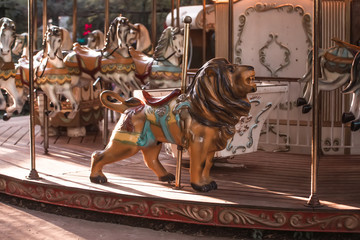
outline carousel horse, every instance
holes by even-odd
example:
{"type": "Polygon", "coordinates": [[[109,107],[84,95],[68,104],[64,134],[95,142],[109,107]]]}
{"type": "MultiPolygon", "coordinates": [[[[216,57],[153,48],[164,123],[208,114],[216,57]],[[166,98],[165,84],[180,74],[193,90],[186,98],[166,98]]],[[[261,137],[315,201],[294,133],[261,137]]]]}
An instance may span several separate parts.
{"type": "Polygon", "coordinates": [[[206,192],[217,188],[217,184],[209,176],[215,152],[225,148],[228,140],[235,135],[235,127],[241,116],[248,116],[251,106],[246,94],[256,91],[256,85],[253,81],[255,74],[253,67],[230,64],[225,58],[216,58],[207,62],[196,74],[194,80],[188,88],[186,93],[180,95],[179,88],[163,98],[152,97],[148,92],[143,91],[143,99],[131,98],[126,100],[112,91],[104,91],[100,97],[103,104],[112,110],[122,113],[121,118],[113,131],[111,138],[105,150],[94,152],[91,157],[91,168],[90,181],[96,183],[106,183],[107,179],[102,170],[105,165],[130,157],[141,150],[146,164],[157,176],[160,181],[170,182],[175,179],[174,175],[168,172],[159,161],[158,156],[161,150],[163,142],[173,143],[188,149],[190,156],[190,179],[192,187],[197,191],[206,192]],[[119,102],[114,102],[110,98],[114,98],[119,102]]]}
{"type": "Polygon", "coordinates": [[[23,93],[22,88],[17,88],[17,85],[20,84],[15,78],[16,74],[15,66],[12,60],[11,49],[15,39],[15,23],[9,18],[4,17],[0,19],[0,89],[6,90],[10,95],[12,99],[13,104],[7,108],[6,107],[6,102],[0,90],[0,109],[6,109],[6,112],[3,117],[3,120],[9,120],[12,115],[16,110],[20,113],[22,110],[24,104],[23,93]]]}
{"type": "Polygon", "coordinates": [[[127,43],[130,47],[130,45],[135,45],[135,49],[149,56],[153,56],[153,46],[151,40],[150,35],[147,29],[144,24],[139,23],[133,24],[129,23],[130,27],[131,25],[130,35],[127,43]]]}
{"type": "MultiPolygon", "coordinates": [[[[353,51],[343,46],[342,41],[336,39],[332,39],[336,42],[336,46],[325,50],[320,50],[319,53],[320,62],[321,76],[318,80],[318,87],[319,91],[323,90],[328,91],[334,90],[340,87],[345,85],[349,82],[350,78],[350,72],[351,66],[353,59],[353,51]]],[[[297,106],[302,106],[302,113],[308,113],[312,108],[312,86],[311,82],[312,78],[312,50],[308,56],[308,62],[307,71],[303,77],[298,81],[304,83],[303,98],[298,98],[297,102],[297,106]]]]}
{"type": "Polygon", "coordinates": [[[168,27],[163,32],[155,49],[153,59],[145,55],[145,54],[130,47],[129,51],[135,63],[136,69],[136,76],[144,82],[150,85],[150,88],[156,88],[161,87],[163,88],[180,87],[181,73],[181,63],[183,52],[183,42],[184,40],[183,31],[176,27],[168,27]]]}
{"type": "Polygon", "coordinates": [[[87,43],[87,47],[91,49],[103,49],[104,45],[104,35],[102,31],[98,30],[94,30],[88,34],[87,43]]]}
{"type": "Polygon", "coordinates": [[[342,118],[342,123],[346,123],[351,121],[351,130],[354,131],[360,129],[360,48],[359,46],[359,50],[355,56],[352,64],[350,82],[345,88],[342,93],[352,93],[352,99],[350,107],[350,111],[346,113],[343,113],[342,118]]]}
{"type": "Polygon", "coordinates": [[[77,69],[80,73],[82,78],[88,78],[96,80],[100,79],[114,84],[120,89],[125,97],[129,97],[134,89],[140,89],[141,82],[138,81],[135,76],[135,65],[129,54],[127,44],[131,27],[130,28],[128,19],[124,17],[117,17],[111,22],[106,38],[105,47],[100,51],[96,51],[85,46],[76,43],[74,44],[73,53],[68,54],[65,58],[64,61],[67,66],[72,69],[77,69]]]}
{"type": "Polygon", "coordinates": [[[52,26],[45,33],[43,44],[44,48],[42,57],[37,65],[35,69],[35,83],[37,87],[42,89],[54,105],[54,111],[48,116],[52,117],[61,111],[61,104],[57,95],[61,94],[69,100],[72,107],[72,112],[67,116],[70,120],[75,117],[76,113],[79,109],[79,105],[75,99],[72,90],[74,86],[80,86],[79,75],[75,74],[64,65],[63,58],[62,47],[64,32],[60,27],[52,26]]]}
{"type": "Polygon", "coordinates": [[[27,57],[29,56],[28,41],[28,34],[25,32],[21,34],[16,34],[16,39],[14,45],[12,49],[12,53],[16,55],[20,55],[22,57],[26,56],[27,57]]]}

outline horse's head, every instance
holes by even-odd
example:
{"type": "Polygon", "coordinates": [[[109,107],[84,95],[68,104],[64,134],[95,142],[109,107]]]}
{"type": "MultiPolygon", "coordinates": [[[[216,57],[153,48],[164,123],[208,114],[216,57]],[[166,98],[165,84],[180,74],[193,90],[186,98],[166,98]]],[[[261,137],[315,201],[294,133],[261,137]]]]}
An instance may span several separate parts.
{"type": "Polygon", "coordinates": [[[117,24],[117,35],[118,45],[120,49],[126,48],[128,47],[127,43],[129,42],[130,34],[129,36],[131,28],[129,24],[129,20],[127,18],[123,17],[119,17],[119,20],[117,24]]]}
{"type": "Polygon", "coordinates": [[[16,34],[16,39],[14,45],[12,49],[12,53],[16,55],[20,55],[23,51],[24,48],[27,48],[27,33],[24,33],[20,34],[16,34]]]}
{"type": "Polygon", "coordinates": [[[167,59],[174,56],[178,58],[182,57],[183,53],[183,43],[184,39],[183,30],[180,29],[176,27],[167,27],[163,32],[159,39],[157,47],[155,49],[154,54],[154,58],[157,59],[167,59]]]}
{"type": "Polygon", "coordinates": [[[170,45],[175,53],[175,56],[178,57],[182,57],[183,53],[183,49],[184,37],[183,29],[180,29],[176,27],[172,29],[171,34],[171,38],[170,45]]]}
{"type": "Polygon", "coordinates": [[[121,17],[116,17],[112,22],[109,27],[108,34],[107,32],[106,38],[105,49],[109,49],[109,47],[123,49],[127,48],[127,43],[129,36],[130,30],[131,28],[129,24],[129,20],[125,17],[119,16],[121,17]]]}
{"type": "Polygon", "coordinates": [[[7,56],[9,56],[11,59],[11,47],[15,39],[15,33],[16,29],[15,24],[11,19],[4,17],[0,19],[0,53],[3,58],[7,56]]]}
{"type": "Polygon", "coordinates": [[[102,49],[104,45],[104,38],[103,33],[99,30],[94,30],[88,34],[87,43],[87,47],[91,48],[92,49],[102,49]]]}
{"type": "Polygon", "coordinates": [[[44,41],[43,43],[45,48],[44,53],[45,55],[49,56],[50,59],[54,59],[57,57],[61,58],[61,53],[62,55],[61,48],[63,40],[63,30],[56,26],[51,26],[46,32],[44,37],[44,41]]]}

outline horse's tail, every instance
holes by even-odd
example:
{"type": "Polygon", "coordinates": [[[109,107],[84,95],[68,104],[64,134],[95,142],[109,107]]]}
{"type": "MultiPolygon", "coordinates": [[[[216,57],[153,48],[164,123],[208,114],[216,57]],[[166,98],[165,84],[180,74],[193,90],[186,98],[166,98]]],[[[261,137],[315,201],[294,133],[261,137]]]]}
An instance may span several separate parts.
{"type": "Polygon", "coordinates": [[[351,76],[349,84],[346,86],[342,92],[345,93],[352,93],[358,89],[360,88],[360,50],[354,57],[351,69],[351,76]]]}
{"type": "Polygon", "coordinates": [[[112,110],[120,113],[124,113],[128,108],[139,106],[143,104],[139,99],[135,98],[131,98],[126,100],[118,94],[114,92],[109,90],[104,90],[100,95],[100,100],[103,105],[108,108],[112,110]],[[113,98],[119,102],[115,102],[109,98],[113,98]]]}

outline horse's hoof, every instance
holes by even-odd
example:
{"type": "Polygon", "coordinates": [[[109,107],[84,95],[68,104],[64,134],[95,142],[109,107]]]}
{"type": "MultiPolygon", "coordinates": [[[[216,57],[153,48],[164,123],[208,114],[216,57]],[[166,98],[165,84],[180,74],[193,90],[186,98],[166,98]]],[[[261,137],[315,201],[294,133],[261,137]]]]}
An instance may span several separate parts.
{"type": "Polygon", "coordinates": [[[217,189],[217,185],[215,181],[213,181],[208,184],[202,185],[201,186],[196,184],[191,183],[192,188],[197,191],[200,192],[207,192],[212,190],[216,190],[217,189]]]}
{"type": "Polygon", "coordinates": [[[159,181],[166,182],[171,182],[175,181],[175,177],[172,173],[168,173],[167,175],[160,177],[159,176],[159,181]]]}
{"type": "Polygon", "coordinates": [[[351,131],[356,131],[360,129],[360,120],[355,121],[351,122],[351,131]]]}
{"type": "Polygon", "coordinates": [[[107,178],[104,176],[99,176],[101,175],[94,177],[90,176],[90,180],[92,183],[96,183],[100,184],[107,183],[107,178]]]}
{"type": "Polygon", "coordinates": [[[7,121],[12,117],[9,116],[5,113],[3,116],[3,120],[6,121],[7,121]]]}
{"type": "Polygon", "coordinates": [[[304,98],[298,98],[296,104],[297,107],[302,106],[308,103],[307,102],[304,98]]]}
{"type": "Polygon", "coordinates": [[[312,108],[313,107],[309,104],[305,105],[302,107],[302,113],[305,114],[309,112],[310,112],[310,111],[312,108]]]}
{"type": "Polygon", "coordinates": [[[351,112],[347,112],[349,113],[343,113],[342,118],[342,123],[345,123],[355,120],[355,117],[353,113],[351,112]]]}

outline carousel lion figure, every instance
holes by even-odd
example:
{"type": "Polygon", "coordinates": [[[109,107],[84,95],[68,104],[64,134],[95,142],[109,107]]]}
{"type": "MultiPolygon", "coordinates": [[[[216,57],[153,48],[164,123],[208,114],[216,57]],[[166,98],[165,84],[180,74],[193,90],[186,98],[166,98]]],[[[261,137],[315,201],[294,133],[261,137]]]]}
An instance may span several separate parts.
{"type": "Polygon", "coordinates": [[[203,65],[196,74],[193,81],[184,94],[177,89],[167,96],[160,98],[153,97],[143,90],[143,99],[133,98],[126,100],[112,91],[104,91],[101,95],[101,101],[107,108],[121,113],[121,117],[114,129],[107,147],[103,150],[94,152],[91,157],[91,168],[90,181],[96,183],[106,183],[107,179],[102,170],[105,165],[130,157],[141,150],[146,165],[156,174],[160,181],[170,182],[175,180],[174,175],[168,172],[159,161],[158,156],[162,148],[162,143],[170,143],[179,145],[187,149],[190,157],[190,179],[191,185],[196,191],[205,192],[216,189],[218,184],[210,178],[210,170],[213,164],[214,153],[225,148],[228,140],[235,134],[235,126],[239,121],[240,117],[248,115],[251,107],[246,94],[257,91],[256,85],[253,81],[255,77],[254,69],[250,66],[230,64],[225,58],[214,58],[203,65]]]}

